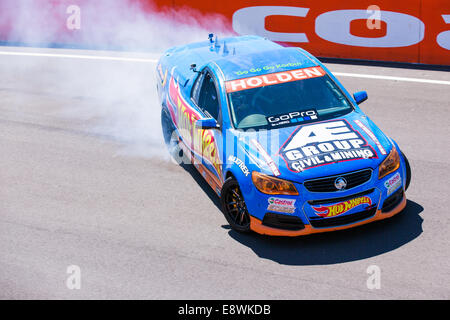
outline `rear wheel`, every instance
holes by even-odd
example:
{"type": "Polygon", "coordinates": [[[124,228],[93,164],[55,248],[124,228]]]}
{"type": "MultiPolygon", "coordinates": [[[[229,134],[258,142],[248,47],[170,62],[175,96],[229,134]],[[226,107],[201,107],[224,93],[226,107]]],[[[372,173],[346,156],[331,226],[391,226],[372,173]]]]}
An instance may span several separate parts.
{"type": "Polygon", "coordinates": [[[175,127],[168,112],[165,108],[162,108],[161,115],[161,124],[164,141],[168,149],[170,154],[175,160],[175,161],[179,162],[178,159],[183,159],[183,150],[180,148],[178,139],[176,134],[175,127]]]}
{"type": "Polygon", "coordinates": [[[243,197],[238,183],[233,177],[229,177],[225,182],[222,189],[221,196],[222,209],[225,217],[228,222],[233,229],[239,232],[250,232],[250,217],[243,197]]]}
{"type": "Polygon", "coordinates": [[[411,178],[411,168],[409,162],[407,158],[402,151],[401,153],[404,159],[406,167],[406,178],[405,187],[405,191],[407,190],[410,184],[411,178]]]}

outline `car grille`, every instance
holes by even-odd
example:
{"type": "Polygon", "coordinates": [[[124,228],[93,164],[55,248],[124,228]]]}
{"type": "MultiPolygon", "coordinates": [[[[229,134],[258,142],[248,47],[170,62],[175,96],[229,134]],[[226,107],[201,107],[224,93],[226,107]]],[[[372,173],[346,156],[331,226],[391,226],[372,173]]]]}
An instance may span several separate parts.
{"type": "Polygon", "coordinates": [[[355,213],[331,218],[323,218],[319,217],[315,218],[310,218],[311,225],[315,228],[319,228],[332,227],[341,226],[361,221],[371,217],[375,215],[377,209],[377,205],[373,205],[366,210],[355,213]]]}
{"type": "Polygon", "coordinates": [[[308,200],[309,205],[315,205],[328,204],[345,201],[355,198],[367,195],[373,193],[375,190],[375,188],[370,188],[372,189],[369,189],[359,193],[353,194],[343,197],[332,198],[316,200],[308,200]]]}
{"type": "Polygon", "coordinates": [[[372,169],[366,169],[343,174],[326,177],[322,178],[307,180],[304,183],[305,188],[309,191],[314,192],[332,192],[339,191],[335,186],[335,180],[339,177],[343,177],[347,181],[347,185],[343,190],[347,190],[355,187],[361,185],[366,182],[369,181],[372,175],[372,169]]]}

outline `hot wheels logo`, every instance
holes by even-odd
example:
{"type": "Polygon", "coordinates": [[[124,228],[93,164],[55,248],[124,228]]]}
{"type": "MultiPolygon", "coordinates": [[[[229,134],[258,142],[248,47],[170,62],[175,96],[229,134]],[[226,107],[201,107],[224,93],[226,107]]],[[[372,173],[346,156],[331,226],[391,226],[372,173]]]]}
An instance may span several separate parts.
{"type": "Polygon", "coordinates": [[[336,163],[343,161],[376,158],[377,155],[375,151],[361,135],[358,131],[354,130],[352,126],[344,119],[340,119],[335,121],[329,121],[313,124],[299,126],[283,145],[280,149],[280,155],[285,161],[290,171],[299,172],[314,167],[336,163]]]}
{"type": "Polygon", "coordinates": [[[323,206],[313,207],[315,214],[319,216],[324,218],[336,216],[340,215],[358,206],[366,204],[370,207],[372,203],[370,198],[366,196],[363,196],[346,201],[335,204],[328,206],[323,206]]]}
{"type": "Polygon", "coordinates": [[[177,126],[177,128],[185,144],[211,163],[214,167],[216,171],[216,175],[221,178],[222,167],[213,132],[210,130],[200,129],[196,128],[194,124],[196,120],[200,119],[201,115],[191,107],[190,107],[181,94],[178,84],[172,76],[169,86],[169,94],[173,102],[169,104],[169,109],[174,116],[177,126]]]}

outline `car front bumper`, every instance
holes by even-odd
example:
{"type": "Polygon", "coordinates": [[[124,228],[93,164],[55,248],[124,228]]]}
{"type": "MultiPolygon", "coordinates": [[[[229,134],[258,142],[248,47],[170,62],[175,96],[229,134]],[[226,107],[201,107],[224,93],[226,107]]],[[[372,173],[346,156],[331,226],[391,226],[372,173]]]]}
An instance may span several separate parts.
{"type": "Polygon", "coordinates": [[[405,208],[407,201],[404,189],[402,195],[402,200],[394,207],[388,212],[384,211],[380,208],[377,209],[375,214],[369,218],[350,224],[348,224],[341,226],[337,226],[326,228],[315,228],[309,224],[304,224],[303,228],[299,230],[288,230],[276,228],[271,227],[264,225],[262,221],[256,217],[250,216],[250,229],[260,234],[275,236],[292,236],[290,237],[319,233],[341,230],[351,228],[392,217],[400,212],[405,208]]]}

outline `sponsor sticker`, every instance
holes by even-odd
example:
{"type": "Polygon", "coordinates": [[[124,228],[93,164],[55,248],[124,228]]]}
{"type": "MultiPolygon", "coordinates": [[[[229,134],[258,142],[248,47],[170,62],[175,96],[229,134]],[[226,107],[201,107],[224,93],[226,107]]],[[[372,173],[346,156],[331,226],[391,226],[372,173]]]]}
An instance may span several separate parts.
{"type": "Polygon", "coordinates": [[[321,206],[312,206],[313,209],[316,215],[325,218],[333,217],[341,215],[354,208],[361,205],[365,205],[369,208],[372,204],[371,198],[366,196],[361,196],[363,197],[358,197],[353,199],[337,203],[332,205],[325,206],[319,205],[321,206]]]}
{"type": "Polygon", "coordinates": [[[244,162],[240,159],[232,155],[230,155],[228,159],[230,162],[236,164],[245,175],[246,176],[248,176],[250,173],[249,169],[247,167],[244,162]]]}
{"type": "Polygon", "coordinates": [[[303,111],[296,111],[285,114],[276,115],[268,117],[266,117],[270,127],[282,127],[288,125],[300,123],[304,123],[309,121],[318,119],[317,113],[315,109],[303,111]]]}
{"type": "Polygon", "coordinates": [[[365,126],[360,120],[355,120],[355,122],[374,142],[379,149],[381,153],[381,154],[386,155],[387,153],[377,138],[370,129],[365,126]]]}
{"type": "Polygon", "coordinates": [[[252,139],[251,141],[266,162],[266,163],[271,170],[272,172],[275,176],[279,176],[281,174],[278,168],[273,160],[266,151],[256,139],[252,139]]]}
{"type": "Polygon", "coordinates": [[[282,72],[272,73],[264,75],[245,78],[241,79],[233,80],[225,82],[226,88],[227,93],[266,86],[295,81],[324,76],[327,73],[319,66],[315,67],[311,67],[293,70],[282,72]]]}
{"type": "Polygon", "coordinates": [[[387,195],[389,195],[391,194],[399,188],[402,184],[400,173],[397,172],[396,174],[387,180],[386,180],[384,184],[387,190],[387,195]]]}
{"type": "Polygon", "coordinates": [[[375,150],[371,147],[358,131],[354,130],[346,120],[341,120],[324,122],[310,125],[303,125],[296,129],[293,133],[280,149],[279,154],[285,161],[289,170],[295,172],[299,172],[314,167],[350,160],[377,158],[375,150]]]}
{"type": "Polygon", "coordinates": [[[296,200],[294,199],[288,199],[282,198],[270,197],[268,200],[269,206],[268,204],[267,210],[285,213],[289,213],[291,214],[295,212],[295,204],[296,200]]]}

